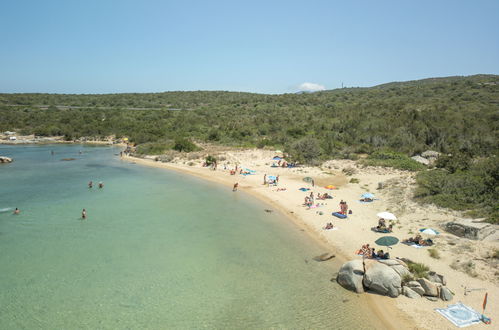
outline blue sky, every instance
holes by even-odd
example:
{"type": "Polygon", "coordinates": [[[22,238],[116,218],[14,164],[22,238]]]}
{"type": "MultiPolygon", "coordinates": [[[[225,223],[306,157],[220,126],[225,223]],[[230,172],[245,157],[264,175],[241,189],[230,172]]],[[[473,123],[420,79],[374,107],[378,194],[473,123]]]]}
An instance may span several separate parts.
{"type": "Polygon", "coordinates": [[[43,1],[5,0],[0,2],[0,92],[99,93],[126,92],[154,92],[180,90],[224,90],[269,93],[295,92],[305,82],[331,89],[346,86],[370,86],[386,82],[411,80],[430,77],[484,73],[499,74],[499,1],[426,1],[382,0],[351,1],[315,0],[305,1],[239,0],[225,1],[175,1],[87,0],[43,1]]]}

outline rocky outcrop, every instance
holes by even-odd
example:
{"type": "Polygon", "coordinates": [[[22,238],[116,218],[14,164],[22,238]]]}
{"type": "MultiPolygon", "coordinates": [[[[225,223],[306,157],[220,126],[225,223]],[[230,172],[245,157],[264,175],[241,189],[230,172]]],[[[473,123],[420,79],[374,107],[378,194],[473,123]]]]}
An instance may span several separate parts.
{"type": "Polygon", "coordinates": [[[428,280],[432,281],[430,282],[438,283],[444,285],[446,285],[446,280],[443,275],[437,274],[436,272],[430,271],[428,274],[428,280]]]}
{"type": "Polygon", "coordinates": [[[438,288],[436,284],[424,278],[420,278],[422,279],[418,279],[417,281],[421,286],[424,290],[424,294],[425,296],[438,297],[439,295],[439,293],[438,288]]]}
{"type": "Polygon", "coordinates": [[[429,165],[430,164],[429,160],[425,158],[418,155],[416,156],[414,156],[410,158],[417,162],[425,165],[429,165]]]}
{"type": "Polygon", "coordinates": [[[394,269],[387,265],[379,262],[375,262],[366,264],[366,271],[364,277],[363,283],[366,288],[375,292],[383,295],[387,295],[391,297],[398,297],[400,294],[402,289],[401,282],[401,277],[394,269]]]}
{"type": "Polygon", "coordinates": [[[447,287],[443,286],[440,291],[440,298],[445,301],[449,301],[453,299],[453,294],[447,287]]]}
{"type": "Polygon", "coordinates": [[[0,163],[10,163],[14,160],[13,159],[8,157],[2,156],[0,156],[0,163]]]}
{"type": "Polygon", "coordinates": [[[407,275],[411,274],[407,266],[402,260],[396,259],[390,259],[386,260],[379,260],[377,261],[391,267],[394,271],[396,271],[398,275],[402,278],[407,275]]]}
{"type": "Polygon", "coordinates": [[[364,292],[363,282],[363,278],[364,274],[362,260],[353,260],[344,264],[340,269],[337,278],[337,282],[343,287],[349,290],[356,291],[354,292],[360,293],[364,292]]]}
{"type": "Polygon", "coordinates": [[[447,231],[457,236],[463,237],[475,240],[481,240],[498,232],[499,226],[484,222],[470,219],[456,219],[455,221],[447,223],[445,227],[446,231],[447,231]]]}
{"type": "Polygon", "coordinates": [[[417,281],[411,281],[404,285],[406,286],[403,287],[407,287],[409,288],[421,296],[425,294],[425,290],[423,288],[417,281]]]}
{"type": "Polygon", "coordinates": [[[406,286],[404,286],[402,290],[402,293],[407,297],[413,299],[419,298],[422,296],[410,288],[406,286]]]}

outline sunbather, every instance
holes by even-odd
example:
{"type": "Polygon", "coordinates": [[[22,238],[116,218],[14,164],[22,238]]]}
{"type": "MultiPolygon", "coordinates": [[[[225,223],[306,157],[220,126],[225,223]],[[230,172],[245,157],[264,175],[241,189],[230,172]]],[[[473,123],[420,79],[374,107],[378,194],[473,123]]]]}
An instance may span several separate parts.
{"type": "Polygon", "coordinates": [[[333,222],[328,222],[325,227],[322,228],[325,230],[333,229],[334,227],[332,223],[333,222]]]}

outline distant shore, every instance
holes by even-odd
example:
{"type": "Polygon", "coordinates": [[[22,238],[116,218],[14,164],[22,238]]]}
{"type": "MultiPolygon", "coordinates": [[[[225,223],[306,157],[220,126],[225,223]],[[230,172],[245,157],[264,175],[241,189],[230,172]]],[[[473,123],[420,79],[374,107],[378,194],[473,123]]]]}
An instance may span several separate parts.
{"type": "MultiPolygon", "coordinates": [[[[432,206],[424,206],[414,203],[410,196],[413,185],[413,173],[384,168],[359,168],[353,161],[343,160],[327,162],[322,168],[314,167],[287,168],[271,167],[273,151],[256,150],[224,150],[220,155],[224,161],[220,161],[216,171],[201,166],[203,159],[176,158],[167,163],[135,157],[124,157],[123,160],[143,165],[177,171],[227,186],[230,190],[235,182],[239,182],[239,190],[251,194],[289,218],[294,224],[305,231],[328,251],[345,261],[359,258],[354,253],[362,244],[371,243],[382,235],[373,232],[369,229],[377,224],[376,212],[390,211],[396,214],[399,220],[392,235],[402,239],[410,237],[412,233],[423,227],[432,227],[441,230],[443,224],[460,216],[458,212],[452,212],[432,206]],[[335,199],[321,200],[324,204],[315,209],[308,209],[302,205],[304,198],[312,190],[315,194],[327,192],[333,195],[335,199]],[[346,200],[353,212],[346,221],[332,217],[330,213],[339,210],[339,200],[346,200]],[[236,163],[241,168],[247,168],[257,171],[255,175],[230,175],[229,171],[236,163]],[[279,175],[279,185],[273,188],[263,184],[263,175],[279,175]],[[360,195],[368,191],[377,195],[374,203],[364,204],[359,202],[360,195]],[[339,229],[332,231],[322,229],[327,222],[331,222],[339,229]],[[315,179],[315,188],[302,180],[306,175],[315,179]],[[323,187],[329,184],[336,186],[338,190],[328,190],[323,187]],[[385,188],[378,190],[378,182],[384,182],[385,188]],[[353,176],[346,175],[343,170],[354,171],[353,176]],[[305,193],[298,189],[302,187],[312,189],[305,193]]],[[[473,277],[450,267],[454,258],[465,257],[461,251],[455,249],[460,246],[474,246],[468,249],[469,257],[478,259],[481,252],[499,247],[498,242],[473,241],[442,233],[436,239],[441,259],[433,259],[425,249],[416,249],[399,243],[390,252],[393,257],[403,257],[426,264],[433,270],[445,275],[449,288],[454,291],[455,296],[452,302],[430,302],[424,298],[412,299],[402,296],[395,299],[372,294],[367,294],[370,307],[388,328],[399,329],[415,328],[430,329],[454,329],[453,325],[435,312],[433,308],[442,308],[451,303],[461,301],[478,310],[483,300],[483,294],[464,294],[464,287],[484,288],[489,292],[489,296],[499,296],[499,287],[494,282],[494,269],[482,269],[480,275],[473,277]]],[[[499,301],[489,300],[488,316],[497,319],[499,307],[499,301]]]]}

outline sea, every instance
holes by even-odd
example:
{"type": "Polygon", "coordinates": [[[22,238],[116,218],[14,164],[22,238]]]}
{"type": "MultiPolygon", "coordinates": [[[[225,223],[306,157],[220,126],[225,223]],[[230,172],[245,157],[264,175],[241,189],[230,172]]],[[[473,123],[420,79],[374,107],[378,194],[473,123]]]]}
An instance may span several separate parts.
{"type": "Polygon", "coordinates": [[[313,257],[330,251],[277,211],[265,212],[270,207],[243,191],[233,192],[229,188],[176,172],[143,166],[119,159],[120,149],[112,146],[58,145],[0,145],[0,155],[14,158],[14,162],[0,165],[0,329],[324,329],[380,329],[384,326],[367,306],[365,297],[342,289],[334,279],[341,263],[337,259],[318,263],[313,257]],[[87,219],[81,218],[83,208],[87,213],[87,219]],[[12,214],[16,207],[20,209],[20,214],[12,214]],[[88,187],[89,180],[94,182],[93,188],[88,187]]]}

